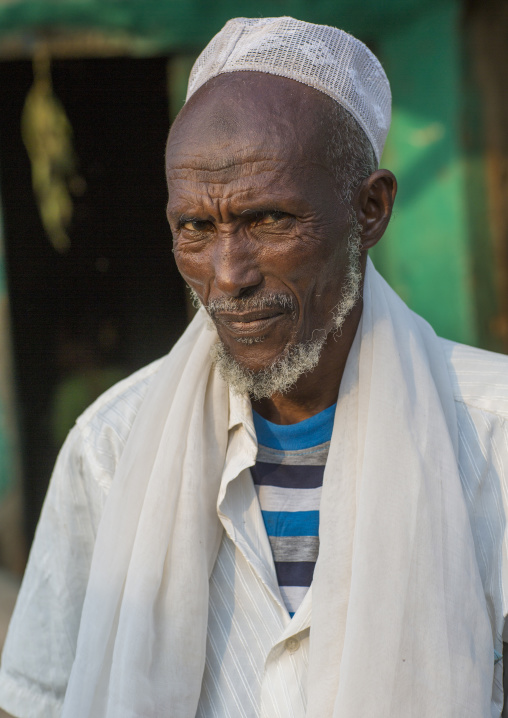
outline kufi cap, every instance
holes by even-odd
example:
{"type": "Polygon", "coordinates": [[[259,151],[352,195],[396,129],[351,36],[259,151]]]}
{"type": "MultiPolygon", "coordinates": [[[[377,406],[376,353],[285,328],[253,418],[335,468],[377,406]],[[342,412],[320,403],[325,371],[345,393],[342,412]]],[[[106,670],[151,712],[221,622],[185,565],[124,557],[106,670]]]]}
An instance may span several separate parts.
{"type": "Polygon", "coordinates": [[[344,31],[333,27],[308,23],[289,17],[255,19],[237,18],[230,20],[210,42],[196,60],[189,78],[187,100],[208,80],[221,74],[237,71],[256,71],[286,77],[308,85],[331,97],[351,113],[369,138],[379,163],[390,124],[391,114],[391,94],[389,82],[379,61],[364,44],[344,31]]]}

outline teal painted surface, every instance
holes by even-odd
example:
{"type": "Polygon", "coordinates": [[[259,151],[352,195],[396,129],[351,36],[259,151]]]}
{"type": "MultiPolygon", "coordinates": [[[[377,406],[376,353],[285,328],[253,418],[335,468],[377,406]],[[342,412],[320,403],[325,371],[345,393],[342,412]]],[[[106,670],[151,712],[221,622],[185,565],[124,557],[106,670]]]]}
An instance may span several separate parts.
{"type": "Polygon", "coordinates": [[[394,101],[392,126],[381,164],[394,172],[399,182],[399,193],[392,223],[381,243],[373,255],[385,277],[414,310],[426,317],[440,335],[467,343],[477,343],[476,318],[473,300],[471,257],[465,201],[465,170],[461,147],[461,52],[458,28],[458,6],[449,5],[420,15],[418,20],[397,33],[390,33],[380,39],[378,50],[392,85],[394,101]]]}
{"type": "Polygon", "coordinates": [[[15,482],[13,438],[13,428],[10,423],[12,419],[12,408],[8,404],[12,387],[7,386],[8,376],[7,368],[10,363],[7,354],[9,345],[4,334],[7,329],[6,325],[7,311],[7,295],[6,276],[1,234],[2,228],[1,223],[2,219],[0,211],[0,383],[0,500],[13,486],[15,482]]]}
{"type": "Polygon", "coordinates": [[[413,20],[423,10],[448,4],[449,0],[364,0],[360,3],[356,0],[244,0],[187,0],[183,1],[169,0],[12,0],[0,5],[0,32],[18,31],[46,25],[73,28],[100,27],[111,32],[122,32],[145,37],[162,47],[199,49],[229,18],[242,15],[252,17],[291,15],[309,21],[337,25],[362,35],[377,35],[380,28],[398,27],[413,20]]]}

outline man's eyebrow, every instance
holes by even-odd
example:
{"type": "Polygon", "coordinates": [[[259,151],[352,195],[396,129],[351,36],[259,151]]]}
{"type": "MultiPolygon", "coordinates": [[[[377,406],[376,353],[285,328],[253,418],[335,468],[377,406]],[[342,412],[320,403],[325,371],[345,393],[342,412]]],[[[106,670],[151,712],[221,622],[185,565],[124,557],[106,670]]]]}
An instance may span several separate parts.
{"type": "Polygon", "coordinates": [[[187,222],[195,221],[199,221],[201,222],[205,221],[209,221],[208,217],[204,218],[195,213],[188,214],[184,213],[177,216],[177,222],[179,226],[187,222]]]}
{"type": "Polygon", "coordinates": [[[282,212],[287,213],[282,210],[272,205],[268,206],[264,206],[257,208],[248,208],[244,210],[240,213],[240,216],[244,216],[265,214],[277,212],[282,213],[282,212]]]}
{"type": "MultiPolygon", "coordinates": [[[[248,208],[239,213],[239,217],[245,216],[249,217],[262,215],[277,212],[282,214],[284,212],[272,206],[268,207],[254,208],[248,208]]],[[[176,219],[179,225],[192,221],[208,221],[209,217],[204,218],[197,213],[182,213],[176,216],[176,219]]]]}
{"type": "Polygon", "coordinates": [[[199,218],[195,214],[183,213],[177,209],[173,211],[167,211],[167,217],[170,222],[174,222],[177,226],[181,226],[184,222],[192,221],[199,218]]]}

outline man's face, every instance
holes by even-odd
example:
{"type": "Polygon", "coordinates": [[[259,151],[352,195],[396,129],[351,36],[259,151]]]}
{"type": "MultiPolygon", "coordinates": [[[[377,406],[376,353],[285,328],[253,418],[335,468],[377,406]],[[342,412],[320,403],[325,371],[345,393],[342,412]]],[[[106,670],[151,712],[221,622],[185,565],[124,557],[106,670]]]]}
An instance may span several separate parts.
{"type": "Polygon", "coordinates": [[[247,370],[258,372],[272,365],[294,346],[323,336],[333,328],[333,310],[340,301],[348,267],[347,239],[350,227],[349,210],[340,202],[320,132],[319,92],[290,80],[257,73],[236,73],[214,79],[195,95],[173,128],[168,141],[167,170],[169,197],[167,212],[173,236],[175,257],[180,273],[210,312],[221,340],[232,358],[247,370]]]}

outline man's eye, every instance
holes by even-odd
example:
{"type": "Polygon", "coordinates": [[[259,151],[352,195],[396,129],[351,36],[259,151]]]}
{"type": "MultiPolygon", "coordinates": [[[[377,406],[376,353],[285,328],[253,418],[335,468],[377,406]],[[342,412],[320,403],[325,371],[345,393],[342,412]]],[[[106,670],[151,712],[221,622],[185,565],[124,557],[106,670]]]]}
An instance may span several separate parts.
{"type": "Polygon", "coordinates": [[[261,213],[257,216],[255,221],[257,225],[264,225],[273,224],[279,222],[289,216],[285,213],[280,211],[270,211],[261,213]]]}
{"type": "Polygon", "coordinates": [[[188,219],[190,220],[182,220],[180,224],[180,228],[188,231],[195,232],[201,232],[206,231],[210,229],[211,223],[206,220],[188,219]]]}

